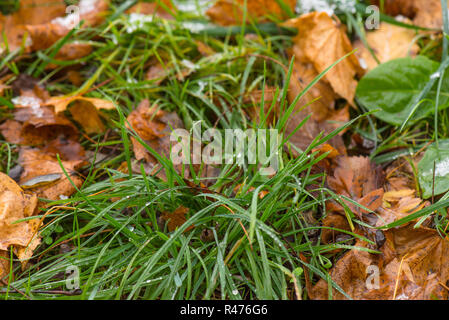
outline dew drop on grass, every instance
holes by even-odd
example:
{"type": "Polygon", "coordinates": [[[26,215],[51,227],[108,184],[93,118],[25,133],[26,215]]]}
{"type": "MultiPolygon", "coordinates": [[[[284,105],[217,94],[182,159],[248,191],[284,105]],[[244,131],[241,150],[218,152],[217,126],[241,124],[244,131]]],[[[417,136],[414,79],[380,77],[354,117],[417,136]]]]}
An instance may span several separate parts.
{"type": "Polygon", "coordinates": [[[238,295],[238,290],[236,289],[235,288],[232,292],[233,295],[238,295]]]}
{"type": "Polygon", "coordinates": [[[430,77],[430,79],[437,79],[441,77],[441,73],[440,72],[437,72],[433,73],[430,77]]]}

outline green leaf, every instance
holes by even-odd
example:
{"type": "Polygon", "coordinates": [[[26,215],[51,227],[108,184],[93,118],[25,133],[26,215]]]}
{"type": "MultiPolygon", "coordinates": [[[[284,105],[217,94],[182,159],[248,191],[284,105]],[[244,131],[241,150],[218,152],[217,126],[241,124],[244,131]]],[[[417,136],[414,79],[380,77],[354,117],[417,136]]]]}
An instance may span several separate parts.
{"type": "MultiPolygon", "coordinates": [[[[380,65],[363,77],[359,83],[356,93],[358,101],[362,104],[370,111],[381,109],[379,112],[373,113],[376,117],[388,123],[399,126],[406,121],[408,116],[417,105],[416,101],[425,87],[427,83],[438,76],[437,72],[440,64],[423,56],[419,56],[415,58],[401,58],[390,61],[380,65]]],[[[417,109],[413,114],[408,124],[410,125],[417,120],[427,116],[434,112],[434,107],[437,91],[437,83],[436,83],[418,103],[417,109]]],[[[445,73],[442,84],[439,103],[440,103],[439,110],[449,106],[449,76],[445,73]]]]}
{"type": "Polygon", "coordinates": [[[443,194],[449,190],[449,140],[442,140],[437,144],[435,143],[430,146],[426,152],[423,158],[418,165],[418,172],[419,182],[422,189],[424,198],[429,198],[432,196],[432,192],[436,195],[443,194]],[[434,188],[433,186],[433,182],[435,179],[434,188]]]}

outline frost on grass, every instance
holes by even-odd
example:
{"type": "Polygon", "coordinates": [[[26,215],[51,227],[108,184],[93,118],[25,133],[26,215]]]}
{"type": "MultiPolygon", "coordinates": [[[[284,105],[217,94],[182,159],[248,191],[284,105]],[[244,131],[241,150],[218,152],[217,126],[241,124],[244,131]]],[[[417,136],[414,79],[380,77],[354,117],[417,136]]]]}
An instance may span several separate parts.
{"type": "Polygon", "coordinates": [[[316,11],[317,12],[326,12],[331,17],[337,10],[342,11],[348,12],[355,13],[356,9],[355,8],[355,0],[301,0],[298,5],[298,11],[301,13],[308,13],[316,11]]]}

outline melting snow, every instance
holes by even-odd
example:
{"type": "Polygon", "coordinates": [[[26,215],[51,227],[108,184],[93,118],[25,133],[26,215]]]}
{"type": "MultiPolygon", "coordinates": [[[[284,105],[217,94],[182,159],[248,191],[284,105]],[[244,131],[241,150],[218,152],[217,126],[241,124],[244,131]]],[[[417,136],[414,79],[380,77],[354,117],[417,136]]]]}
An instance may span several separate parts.
{"type": "Polygon", "coordinates": [[[449,159],[446,159],[436,164],[435,173],[436,176],[445,176],[449,174],[449,159]]]}
{"type": "Polygon", "coordinates": [[[151,15],[146,15],[138,13],[131,13],[129,16],[129,25],[127,28],[127,33],[131,33],[137,30],[142,28],[144,25],[144,23],[151,22],[153,21],[153,16],[151,15]]]}
{"type": "Polygon", "coordinates": [[[20,96],[12,99],[12,103],[16,105],[18,105],[26,107],[31,107],[32,111],[35,116],[39,118],[43,117],[43,111],[40,106],[42,102],[42,100],[38,98],[34,97],[26,96],[20,96]]]}
{"type": "Polygon", "coordinates": [[[350,12],[355,13],[356,9],[355,8],[355,1],[353,0],[303,0],[299,2],[298,11],[305,13],[309,13],[314,11],[321,12],[326,12],[330,16],[334,14],[335,10],[349,11],[350,12]]]}

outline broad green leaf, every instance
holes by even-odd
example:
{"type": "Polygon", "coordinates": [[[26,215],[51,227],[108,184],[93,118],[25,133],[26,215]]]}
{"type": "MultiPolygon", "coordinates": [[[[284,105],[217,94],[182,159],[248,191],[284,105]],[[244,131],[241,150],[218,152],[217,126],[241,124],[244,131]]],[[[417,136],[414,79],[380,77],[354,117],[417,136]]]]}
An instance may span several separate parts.
{"type": "Polygon", "coordinates": [[[434,195],[439,195],[444,193],[449,190],[449,140],[442,140],[437,144],[435,143],[430,146],[426,152],[423,158],[418,165],[418,170],[419,182],[422,189],[424,198],[428,198],[432,196],[432,192],[434,188],[434,195]]]}
{"type": "MultiPolygon", "coordinates": [[[[362,78],[358,85],[356,94],[358,101],[362,104],[370,111],[381,109],[374,114],[376,117],[388,123],[395,125],[401,125],[416,105],[415,101],[428,82],[433,78],[438,78],[437,71],[440,64],[423,56],[419,56],[415,58],[401,58],[390,61],[380,65],[362,78]]],[[[434,85],[419,103],[417,110],[413,115],[408,124],[412,124],[413,122],[426,116],[434,112],[437,89],[437,81],[434,85]]],[[[439,110],[449,106],[449,77],[447,71],[444,77],[440,93],[439,110]]]]}

